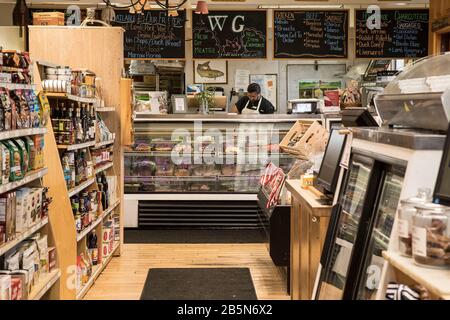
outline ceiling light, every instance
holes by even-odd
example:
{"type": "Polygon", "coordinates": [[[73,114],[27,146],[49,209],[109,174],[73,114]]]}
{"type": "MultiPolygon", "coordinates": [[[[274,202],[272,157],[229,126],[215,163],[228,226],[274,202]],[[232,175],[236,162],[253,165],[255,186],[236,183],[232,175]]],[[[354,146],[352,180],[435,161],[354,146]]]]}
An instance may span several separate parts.
{"type": "Polygon", "coordinates": [[[340,9],[344,8],[344,5],[258,5],[258,9],[340,9]]]}
{"type": "Polygon", "coordinates": [[[197,3],[196,9],[195,10],[195,14],[207,14],[209,13],[208,9],[208,5],[206,1],[200,0],[197,3]]]}

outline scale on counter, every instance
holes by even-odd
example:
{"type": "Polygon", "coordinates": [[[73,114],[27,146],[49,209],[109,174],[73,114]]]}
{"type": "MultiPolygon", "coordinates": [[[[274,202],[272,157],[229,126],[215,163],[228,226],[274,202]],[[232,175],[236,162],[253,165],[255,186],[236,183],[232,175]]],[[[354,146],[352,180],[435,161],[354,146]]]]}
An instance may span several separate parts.
{"type": "Polygon", "coordinates": [[[313,98],[310,98],[306,99],[297,99],[289,100],[288,103],[288,108],[287,113],[290,114],[314,114],[320,109],[323,102],[322,100],[313,98]]]}

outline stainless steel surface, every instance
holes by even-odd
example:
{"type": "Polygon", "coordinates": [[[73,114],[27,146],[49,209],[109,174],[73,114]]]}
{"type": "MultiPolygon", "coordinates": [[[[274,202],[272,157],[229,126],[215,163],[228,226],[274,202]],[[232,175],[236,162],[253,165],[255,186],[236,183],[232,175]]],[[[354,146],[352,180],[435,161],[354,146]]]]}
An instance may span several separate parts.
{"type": "Polygon", "coordinates": [[[134,118],[134,122],[191,122],[195,121],[210,122],[216,122],[257,123],[293,122],[302,119],[323,120],[323,114],[313,114],[289,115],[285,114],[257,115],[239,115],[224,113],[216,113],[208,115],[198,114],[171,114],[165,115],[143,114],[139,114],[134,118]]]}
{"type": "Polygon", "coordinates": [[[354,138],[379,143],[386,144],[416,150],[442,150],[444,146],[446,136],[423,130],[394,129],[384,128],[352,128],[354,138]]]}
{"type": "Polygon", "coordinates": [[[388,125],[411,128],[437,130],[446,131],[450,120],[450,105],[449,92],[443,93],[402,94],[380,94],[375,99],[375,103],[378,111],[383,121],[383,124],[388,125]]]}

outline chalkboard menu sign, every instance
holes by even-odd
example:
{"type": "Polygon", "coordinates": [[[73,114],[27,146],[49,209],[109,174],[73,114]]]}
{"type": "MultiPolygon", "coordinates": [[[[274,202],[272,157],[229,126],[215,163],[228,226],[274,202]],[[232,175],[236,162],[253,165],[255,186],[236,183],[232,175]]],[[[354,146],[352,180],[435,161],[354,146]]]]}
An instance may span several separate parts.
{"type": "Polygon", "coordinates": [[[231,59],[266,58],[266,37],[267,33],[266,16],[266,11],[209,11],[209,15],[199,15],[193,13],[192,24],[193,54],[193,59],[231,59]]]}
{"type": "Polygon", "coordinates": [[[371,23],[375,20],[372,17],[374,13],[367,13],[366,10],[356,10],[356,58],[416,58],[428,56],[429,9],[409,9],[407,10],[381,10],[381,25],[379,29],[371,27],[371,23]],[[372,29],[367,26],[367,20],[372,29]]]}
{"type": "Polygon", "coordinates": [[[144,15],[138,14],[132,14],[128,11],[118,10],[115,14],[113,25],[125,28],[124,39],[124,58],[133,59],[181,59],[185,58],[185,11],[178,11],[179,15],[175,17],[167,17],[167,11],[161,10],[152,10],[144,11],[144,15]]]}
{"type": "Polygon", "coordinates": [[[274,11],[274,58],[347,58],[348,46],[348,11],[274,11]]]}

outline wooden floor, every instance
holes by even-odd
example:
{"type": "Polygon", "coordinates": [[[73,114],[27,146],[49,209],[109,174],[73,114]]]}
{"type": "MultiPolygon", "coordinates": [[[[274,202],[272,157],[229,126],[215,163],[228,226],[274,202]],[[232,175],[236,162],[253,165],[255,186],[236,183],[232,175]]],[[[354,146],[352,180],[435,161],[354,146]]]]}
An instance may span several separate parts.
{"type": "Polygon", "coordinates": [[[258,298],[262,300],[289,299],[286,289],[286,280],[282,272],[272,262],[265,244],[125,244],[120,257],[114,257],[107,267],[84,298],[92,300],[103,299],[113,300],[118,299],[139,299],[149,268],[198,267],[246,267],[250,268],[258,298]]]}

